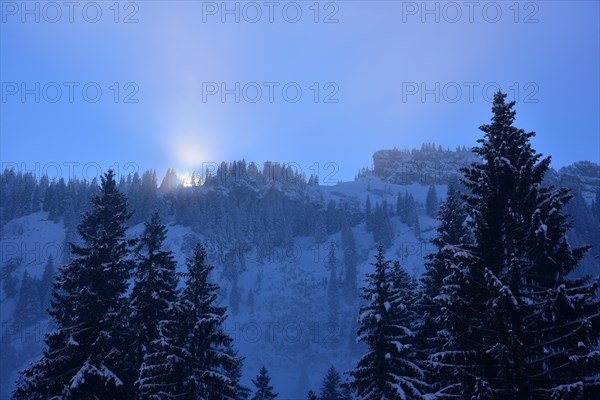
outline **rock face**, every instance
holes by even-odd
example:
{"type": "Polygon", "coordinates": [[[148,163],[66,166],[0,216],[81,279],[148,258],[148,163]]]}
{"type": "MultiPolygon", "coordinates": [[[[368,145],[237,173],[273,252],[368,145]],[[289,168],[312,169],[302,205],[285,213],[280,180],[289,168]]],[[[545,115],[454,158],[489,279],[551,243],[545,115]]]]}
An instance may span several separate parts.
{"type": "MultiPolygon", "coordinates": [[[[464,167],[477,160],[477,156],[468,149],[464,147],[454,150],[444,150],[438,147],[425,145],[420,149],[405,150],[393,149],[375,151],[373,155],[373,170],[365,171],[394,184],[446,184],[452,181],[456,181],[461,175],[460,168],[464,167]]],[[[594,162],[586,161],[579,161],[558,170],[550,169],[546,178],[548,184],[564,186],[574,189],[579,189],[589,205],[600,185],[600,166],[594,162]]]]}
{"type": "Polygon", "coordinates": [[[395,148],[391,150],[381,150],[373,153],[373,173],[383,179],[396,184],[409,184],[413,183],[426,184],[446,184],[457,179],[460,174],[460,168],[468,165],[476,159],[475,155],[464,147],[455,151],[432,147],[425,147],[420,150],[399,150],[395,148]]]}
{"type": "Polygon", "coordinates": [[[560,179],[558,183],[564,186],[569,187],[579,186],[583,197],[585,198],[587,203],[590,204],[595,195],[597,190],[600,190],[600,167],[598,164],[588,161],[579,161],[565,167],[560,168],[557,174],[560,179]]]}

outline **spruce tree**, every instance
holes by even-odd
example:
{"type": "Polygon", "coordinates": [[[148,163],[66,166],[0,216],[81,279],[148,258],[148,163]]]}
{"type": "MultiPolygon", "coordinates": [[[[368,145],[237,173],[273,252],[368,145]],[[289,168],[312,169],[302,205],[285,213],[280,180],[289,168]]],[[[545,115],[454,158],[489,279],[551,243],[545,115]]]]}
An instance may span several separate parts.
{"type": "Polygon", "coordinates": [[[180,340],[188,356],[186,360],[187,372],[186,391],[192,399],[204,398],[209,399],[235,398],[238,390],[236,381],[232,377],[242,361],[229,352],[233,340],[224,332],[222,326],[226,318],[226,308],[215,306],[219,287],[209,281],[209,276],[214,267],[206,263],[206,252],[201,243],[195,247],[193,256],[187,260],[188,269],[185,275],[185,285],[178,306],[181,331],[183,336],[180,340]]]}
{"type": "Polygon", "coordinates": [[[19,280],[14,273],[17,268],[22,264],[23,258],[21,257],[13,257],[5,261],[5,265],[0,271],[0,278],[2,281],[2,288],[6,297],[4,298],[10,298],[14,297],[17,293],[17,287],[19,280]]]}
{"type": "Polygon", "coordinates": [[[36,185],[34,191],[33,196],[31,202],[31,212],[37,212],[41,210],[41,198],[40,189],[39,185],[36,185]]]}
{"type": "Polygon", "coordinates": [[[168,311],[173,302],[177,299],[177,287],[176,265],[173,253],[164,249],[164,242],[166,238],[167,230],[156,211],[144,225],[144,231],[138,242],[136,253],[136,266],[134,274],[134,282],[129,301],[131,309],[129,320],[132,329],[135,333],[135,341],[133,346],[138,354],[143,355],[151,350],[150,343],[158,338],[158,323],[169,317],[168,311]]]}
{"type": "Polygon", "coordinates": [[[426,198],[426,212],[430,217],[435,218],[437,215],[439,206],[437,192],[435,186],[431,185],[428,190],[426,198]]]}
{"type": "Polygon", "coordinates": [[[494,97],[492,122],[479,128],[486,134],[474,150],[481,160],[464,169],[463,184],[472,192],[466,197],[474,244],[456,247],[450,275],[438,300],[443,308],[444,320],[449,334],[443,350],[430,358],[456,374],[456,383],[445,392],[457,391],[464,397],[475,399],[505,398],[509,399],[592,398],[598,389],[598,317],[600,308],[596,299],[597,280],[590,278],[574,280],[569,277],[588,248],[571,248],[566,236],[569,225],[562,210],[571,197],[566,189],[556,189],[542,185],[542,180],[549,168],[550,158],[543,158],[531,148],[530,141],[534,134],[514,127],[514,102],[505,103],[505,94],[498,92],[494,97]]]}
{"type": "Polygon", "coordinates": [[[319,400],[343,400],[343,395],[341,385],[341,379],[340,375],[336,369],[332,365],[328,370],[326,375],[323,380],[319,397],[319,400]]]}
{"type": "Polygon", "coordinates": [[[400,210],[400,221],[406,224],[410,227],[414,227],[418,223],[417,204],[413,197],[411,193],[406,192],[403,199],[402,203],[402,207],[400,210]]]}
{"type": "Polygon", "coordinates": [[[367,196],[365,206],[365,219],[366,229],[369,233],[373,230],[374,226],[373,219],[372,206],[370,196],[367,196]]]}
{"type": "Polygon", "coordinates": [[[401,217],[403,212],[404,206],[404,198],[400,192],[398,192],[396,202],[396,215],[400,217],[401,217]]]}
{"type": "Polygon", "coordinates": [[[398,214],[401,222],[406,223],[404,224],[409,224],[409,219],[410,209],[414,200],[409,194],[406,190],[404,194],[400,198],[400,192],[399,194],[398,203],[397,201],[398,214]]]}
{"type": "Polygon", "coordinates": [[[177,287],[176,265],[173,254],[163,248],[167,230],[161,221],[156,211],[145,224],[145,228],[136,248],[136,268],[134,274],[134,283],[130,298],[131,311],[129,321],[133,338],[132,347],[136,350],[132,359],[136,374],[139,378],[135,383],[141,398],[156,398],[162,396],[174,396],[181,393],[182,389],[175,383],[181,376],[183,350],[178,346],[176,332],[178,328],[174,319],[175,310],[174,303],[177,299],[177,287]]]}
{"type": "Polygon", "coordinates": [[[318,400],[318,398],[316,394],[311,390],[310,390],[307,395],[307,400],[318,400]]]}
{"type": "Polygon", "coordinates": [[[373,213],[372,220],[373,227],[372,228],[373,237],[375,242],[381,244],[386,249],[390,247],[393,243],[394,231],[390,219],[387,202],[384,200],[381,205],[377,203],[373,213]]]}
{"type": "Polygon", "coordinates": [[[54,261],[53,256],[49,255],[40,283],[40,289],[39,291],[42,310],[41,310],[44,315],[47,311],[50,305],[52,284],[55,272],[54,261]]]}
{"type": "MultiPolygon", "coordinates": [[[[180,327],[174,318],[158,320],[156,331],[156,339],[149,343],[145,351],[142,363],[139,369],[139,377],[136,382],[137,398],[145,400],[159,400],[173,398],[190,398],[186,387],[187,373],[186,361],[190,359],[190,355],[180,344],[178,331],[180,327]]],[[[177,314],[176,309],[167,309],[173,315],[177,314]]]]}
{"type": "Polygon", "coordinates": [[[273,386],[270,385],[270,379],[271,379],[265,366],[262,366],[257,377],[251,381],[256,387],[255,393],[251,399],[252,400],[274,400],[277,398],[278,394],[273,391],[273,386]]]}
{"type": "Polygon", "coordinates": [[[46,346],[41,359],[22,372],[22,376],[13,395],[14,399],[46,399],[58,396],[63,400],[95,397],[100,398],[131,398],[130,383],[121,378],[124,369],[123,362],[127,357],[125,346],[121,339],[125,336],[124,310],[126,289],[131,267],[128,257],[130,247],[125,235],[125,223],[130,216],[126,206],[126,197],[117,190],[113,172],[109,171],[103,176],[100,194],[93,197],[91,211],[84,214],[78,229],[83,245],[71,245],[73,257],[69,263],[60,267],[53,286],[50,314],[57,329],[45,337],[46,346]]]}
{"type": "MultiPolygon", "coordinates": [[[[451,183],[448,188],[446,201],[441,205],[438,217],[440,223],[436,229],[437,234],[431,242],[435,246],[436,251],[426,256],[425,271],[421,279],[421,283],[417,306],[420,317],[415,327],[417,331],[417,344],[421,358],[425,360],[431,355],[442,351],[446,334],[441,305],[436,300],[445,284],[445,280],[450,274],[451,266],[457,262],[454,257],[456,248],[471,242],[466,224],[467,215],[464,204],[460,195],[451,183]]],[[[436,389],[447,386],[451,377],[441,375],[439,370],[433,362],[428,367],[429,381],[436,389]]]]}
{"type": "Polygon", "coordinates": [[[30,276],[27,270],[25,270],[22,276],[18,299],[15,307],[13,320],[17,327],[23,329],[39,319],[41,312],[41,303],[39,291],[40,282],[36,279],[31,277],[30,276]]]}
{"type": "Polygon", "coordinates": [[[420,241],[421,239],[421,227],[419,218],[417,213],[415,212],[414,214],[413,231],[416,239],[420,241]]]}
{"type": "Polygon", "coordinates": [[[319,245],[325,242],[327,238],[327,228],[325,218],[322,210],[319,211],[316,217],[315,226],[315,244],[319,245]]]}
{"type": "Polygon", "coordinates": [[[343,284],[344,296],[347,304],[351,304],[355,302],[357,295],[357,269],[358,257],[356,251],[356,244],[353,232],[350,226],[347,223],[342,230],[341,235],[341,240],[344,258],[344,280],[343,284]]]}
{"type": "Polygon", "coordinates": [[[405,281],[407,276],[398,265],[391,269],[389,265],[391,261],[385,260],[382,247],[380,245],[373,265],[375,269],[373,273],[367,274],[368,284],[363,290],[362,297],[367,303],[360,308],[358,321],[360,325],[358,332],[358,340],[365,343],[368,348],[367,352],[358,362],[355,368],[347,373],[352,377],[348,385],[361,399],[368,400],[411,398],[420,398],[426,388],[423,371],[414,361],[414,349],[412,344],[414,333],[411,328],[414,318],[411,302],[415,300],[410,295],[410,283],[405,281]]]}
{"type": "Polygon", "coordinates": [[[328,321],[331,326],[335,328],[338,324],[339,302],[339,288],[337,272],[336,243],[331,240],[327,260],[327,268],[329,269],[330,275],[327,287],[328,309],[328,321]]]}

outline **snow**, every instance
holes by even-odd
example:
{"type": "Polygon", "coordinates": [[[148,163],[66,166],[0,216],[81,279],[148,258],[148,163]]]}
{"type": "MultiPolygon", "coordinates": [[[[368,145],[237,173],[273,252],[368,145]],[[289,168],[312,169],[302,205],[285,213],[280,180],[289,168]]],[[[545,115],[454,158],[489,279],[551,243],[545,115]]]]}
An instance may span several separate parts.
{"type": "Polygon", "coordinates": [[[535,231],[536,236],[538,236],[538,237],[543,235],[546,236],[547,234],[547,225],[545,224],[541,224],[539,228],[535,231]]]}
{"type": "MultiPolygon", "coordinates": [[[[272,257],[260,262],[248,254],[245,267],[238,280],[241,296],[240,312],[236,315],[229,312],[223,328],[234,340],[234,346],[245,359],[243,370],[244,384],[251,385],[250,380],[262,364],[272,365],[272,382],[283,398],[304,398],[306,390],[301,394],[295,390],[299,385],[297,375],[284,373],[293,365],[306,365],[304,389],[318,386],[326,369],[333,362],[338,370],[343,370],[353,363],[356,355],[348,351],[346,344],[355,338],[356,327],[357,307],[341,304],[339,315],[341,327],[331,327],[327,321],[326,283],[330,273],[325,266],[329,241],[342,242],[339,233],[329,236],[324,244],[316,245],[313,237],[294,237],[294,255],[288,255],[284,250],[276,248],[272,257]],[[244,302],[250,289],[255,297],[252,311],[244,302]],[[318,352],[319,357],[310,357],[311,351],[318,352]]],[[[394,207],[398,193],[410,192],[419,204],[424,205],[429,185],[411,184],[405,185],[393,184],[374,177],[320,187],[325,205],[329,200],[344,201],[363,209],[368,195],[373,205],[384,200],[394,207]]],[[[437,221],[426,215],[423,207],[419,206],[418,212],[422,233],[422,240],[416,239],[413,231],[396,217],[391,219],[395,237],[393,246],[385,252],[388,259],[398,259],[406,270],[415,275],[423,272],[423,259],[435,248],[427,241],[434,236],[437,221]]],[[[12,221],[5,227],[2,238],[16,241],[26,249],[33,249],[38,242],[43,247],[46,242],[53,241],[62,245],[65,235],[63,224],[49,221],[47,213],[41,212],[12,221]]],[[[189,255],[189,241],[204,240],[204,234],[186,226],[167,222],[166,248],[174,251],[179,273],[185,271],[185,260],[189,255]]],[[[355,237],[358,260],[358,286],[363,286],[365,273],[372,272],[372,257],[375,251],[372,234],[366,231],[364,223],[351,228],[355,237]]],[[[221,285],[217,301],[222,305],[228,305],[231,283],[225,278],[222,260],[215,259],[215,243],[211,243],[208,249],[210,262],[216,265],[211,277],[221,285]]],[[[35,263],[20,266],[16,273],[19,278],[25,268],[32,276],[41,276],[46,259],[39,256],[35,263]]],[[[13,299],[2,301],[1,320],[6,321],[12,317],[13,299]]],[[[138,236],[144,231],[143,223],[127,229],[128,237],[138,236]]],[[[436,185],[437,195],[444,198],[447,190],[445,185],[436,185]]],[[[339,263],[343,258],[343,250],[338,246],[336,256],[339,263]]],[[[207,191],[215,190],[226,191],[224,187],[206,187],[207,191]]],[[[317,197],[320,192],[316,190],[309,195],[317,197]]]]}
{"type": "Polygon", "coordinates": [[[71,380],[70,389],[76,389],[81,385],[85,383],[86,376],[91,375],[95,375],[103,377],[107,382],[112,382],[116,386],[122,386],[123,382],[109,369],[103,365],[98,368],[86,361],[82,367],[78,371],[71,380]]]}
{"type": "Polygon", "coordinates": [[[398,352],[401,353],[405,350],[411,348],[412,346],[407,344],[403,344],[397,341],[392,341],[391,343],[395,346],[398,352]]]}
{"type": "Polygon", "coordinates": [[[449,295],[445,294],[440,294],[435,297],[434,296],[434,301],[439,302],[446,303],[450,302],[452,298],[449,295]]]}
{"type": "Polygon", "coordinates": [[[31,277],[40,278],[42,274],[48,258],[51,254],[55,261],[55,265],[59,264],[65,253],[65,232],[63,222],[55,223],[48,219],[48,212],[39,212],[12,220],[3,227],[1,236],[2,244],[0,259],[3,266],[6,261],[14,257],[22,257],[21,267],[16,270],[15,274],[20,277],[25,269],[31,277]]]}
{"type": "Polygon", "coordinates": [[[79,343],[74,339],[72,335],[71,336],[70,335],[67,343],[72,346],[79,346],[79,343]]]}
{"type": "Polygon", "coordinates": [[[77,388],[81,385],[85,383],[85,375],[87,372],[87,364],[86,364],[80,369],[79,369],[72,379],[71,382],[70,388],[72,389],[76,389],[77,388]]]}

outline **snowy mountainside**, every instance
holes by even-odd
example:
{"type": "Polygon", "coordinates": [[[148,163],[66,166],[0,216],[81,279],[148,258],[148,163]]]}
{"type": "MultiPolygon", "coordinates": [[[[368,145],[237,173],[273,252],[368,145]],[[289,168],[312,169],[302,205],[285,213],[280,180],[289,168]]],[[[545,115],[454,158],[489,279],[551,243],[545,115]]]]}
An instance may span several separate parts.
{"type": "MultiPolygon", "coordinates": [[[[240,163],[222,166],[215,176],[200,185],[185,187],[178,185],[172,172],[169,184],[158,185],[153,171],[121,180],[119,186],[127,194],[130,209],[135,211],[127,233],[132,237],[140,236],[144,228],[143,222],[153,210],[158,210],[168,229],[166,246],[174,252],[180,273],[186,270],[185,261],[199,239],[206,245],[210,262],[216,266],[213,278],[220,286],[220,303],[228,307],[228,319],[224,326],[244,358],[243,383],[252,388],[250,380],[264,363],[270,371],[273,386],[282,399],[304,399],[309,389],[318,390],[326,370],[333,364],[339,372],[350,369],[362,352],[356,342],[356,319],[361,300],[355,296],[350,300],[341,294],[345,289],[347,266],[344,227],[351,233],[355,256],[357,287],[363,287],[365,273],[370,271],[376,244],[386,240],[386,258],[397,260],[416,277],[423,271],[424,257],[434,249],[429,241],[435,233],[436,221],[427,210],[428,195],[433,189],[437,200],[444,200],[448,182],[456,180],[458,168],[473,161],[473,155],[464,148],[454,152],[425,145],[420,151],[381,150],[373,155],[374,167],[362,171],[354,181],[323,187],[312,177],[308,180],[282,168],[259,171],[240,163]],[[338,303],[332,304],[329,295],[332,276],[338,285],[338,303]],[[328,265],[332,242],[337,266],[333,274],[328,265]],[[413,215],[405,215],[409,199],[413,215]]],[[[24,190],[3,190],[0,218],[2,225],[0,312],[2,331],[0,359],[0,400],[8,397],[18,371],[40,355],[49,319],[43,311],[29,308],[31,294],[23,289],[26,271],[30,283],[42,284],[49,254],[53,256],[55,268],[70,258],[66,242],[77,241],[75,230],[79,213],[86,210],[87,200],[98,188],[93,182],[40,182],[36,187],[25,177],[3,174],[7,187],[22,185],[24,190]],[[19,196],[27,192],[29,201],[19,196]]],[[[597,269],[600,240],[598,216],[600,174],[596,163],[579,162],[548,173],[546,183],[571,187],[574,198],[567,210],[574,222],[568,238],[574,245],[589,244],[596,245],[582,263],[581,274],[597,269]]]]}
{"type": "MultiPolygon", "coordinates": [[[[185,271],[185,261],[196,241],[202,240],[206,243],[210,260],[216,267],[213,279],[221,285],[220,301],[229,308],[225,329],[234,339],[236,347],[244,358],[244,384],[252,386],[250,380],[263,364],[269,367],[275,388],[283,398],[303,398],[309,389],[318,390],[323,375],[331,364],[341,371],[349,369],[359,355],[359,349],[355,342],[356,320],[359,301],[347,303],[342,298],[333,323],[328,309],[327,284],[330,274],[326,264],[330,244],[333,240],[340,275],[344,258],[340,232],[329,235],[318,244],[313,236],[294,237],[292,245],[285,247],[273,245],[266,256],[250,242],[241,248],[229,247],[223,250],[222,241],[207,237],[196,229],[177,222],[173,217],[167,225],[168,231],[166,246],[175,253],[179,271],[185,271]],[[232,280],[230,270],[232,262],[236,264],[239,273],[232,280]]],[[[394,242],[387,251],[388,257],[400,260],[407,269],[416,275],[423,270],[423,256],[433,249],[427,240],[433,235],[434,220],[425,213],[423,206],[428,187],[416,184],[405,186],[389,183],[374,177],[365,177],[355,181],[319,187],[323,203],[345,201],[363,210],[367,195],[374,206],[385,201],[395,208],[397,193],[411,192],[418,204],[418,212],[421,223],[421,237],[417,238],[413,229],[400,221],[398,216],[392,216],[390,220],[394,231],[394,242]]],[[[14,279],[20,280],[26,270],[32,277],[39,279],[49,254],[58,260],[64,260],[66,230],[62,222],[49,221],[47,212],[40,212],[12,220],[3,228],[3,262],[31,249],[39,248],[34,261],[21,262],[9,273],[14,279]]],[[[9,339],[17,350],[25,343],[23,333],[35,329],[30,326],[15,326],[13,322],[15,304],[18,294],[8,297],[2,288],[1,320],[5,334],[5,341],[9,339]]],[[[352,227],[358,258],[358,287],[362,286],[363,275],[369,270],[375,248],[372,232],[366,232],[365,223],[361,222],[352,227]]],[[[37,343],[25,357],[18,356],[18,365],[3,367],[3,375],[14,378],[16,370],[24,367],[41,352],[43,332],[49,330],[47,318],[41,318],[35,326],[40,332],[36,339],[37,343]]],[[[128,235],[139,236],[144,228],[140,222],[128,230],[128,235]]],[[[442,198],[445,193],[446,186],[440,185],[435,188],[442,198]]],[[[3,391],[2,398],[6,398],[7,392],[3,391]]]]}
{"type": "Polygon", "coordinates": [[[22,284],[23,276],[25,270],[32,278],[41,279],[48,257],[52,256],[55,260],[67,260],[65,245],[65,229],[63,223],[49,220],[47,212],[39,212],[10,221],[2,227],[1,237],[0,258],[2,269],[0,269],[0,325],[2,329],[0,369],[0,398],[6,398],[17,376],[17,363],[20,369],[39,357],[43,348],[43,342],[44,334],[50,330],[49,319],[44,313],[37,321],[25,325],[17,321],[14,316],[18,300],[17,287],[22,284]],[[8,340],[12,346],[4,346],[8,340]]]}

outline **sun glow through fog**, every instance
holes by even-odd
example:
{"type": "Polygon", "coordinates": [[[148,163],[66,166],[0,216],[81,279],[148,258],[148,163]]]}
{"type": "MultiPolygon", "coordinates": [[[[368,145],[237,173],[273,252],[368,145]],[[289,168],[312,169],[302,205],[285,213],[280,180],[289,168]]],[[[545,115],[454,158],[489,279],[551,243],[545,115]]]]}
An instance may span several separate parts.
{"type": "MultiPolygon", "coordinates": [[[[178,171],[192,171],[201,170],[203,163],[213,163],[218,162],[218,152],[213,142],[204,134],[193,132],[187,133],[175,133],[167,136],[161,141],[161,145],[165,146],[167,157],[167,161],[170,167],[174,168],[178,171]]],[[[185,172],[189,177],[191,182],[191,172],[185,172]]]]}
{"type": "Polygon", "coordinates": [[[189,171],[183,172],[179,172],[178,170],[177,175],[178,179],[184,187],[189,187],[193,186],[192,179],[192,173],[188,172],[189,171]]]}

